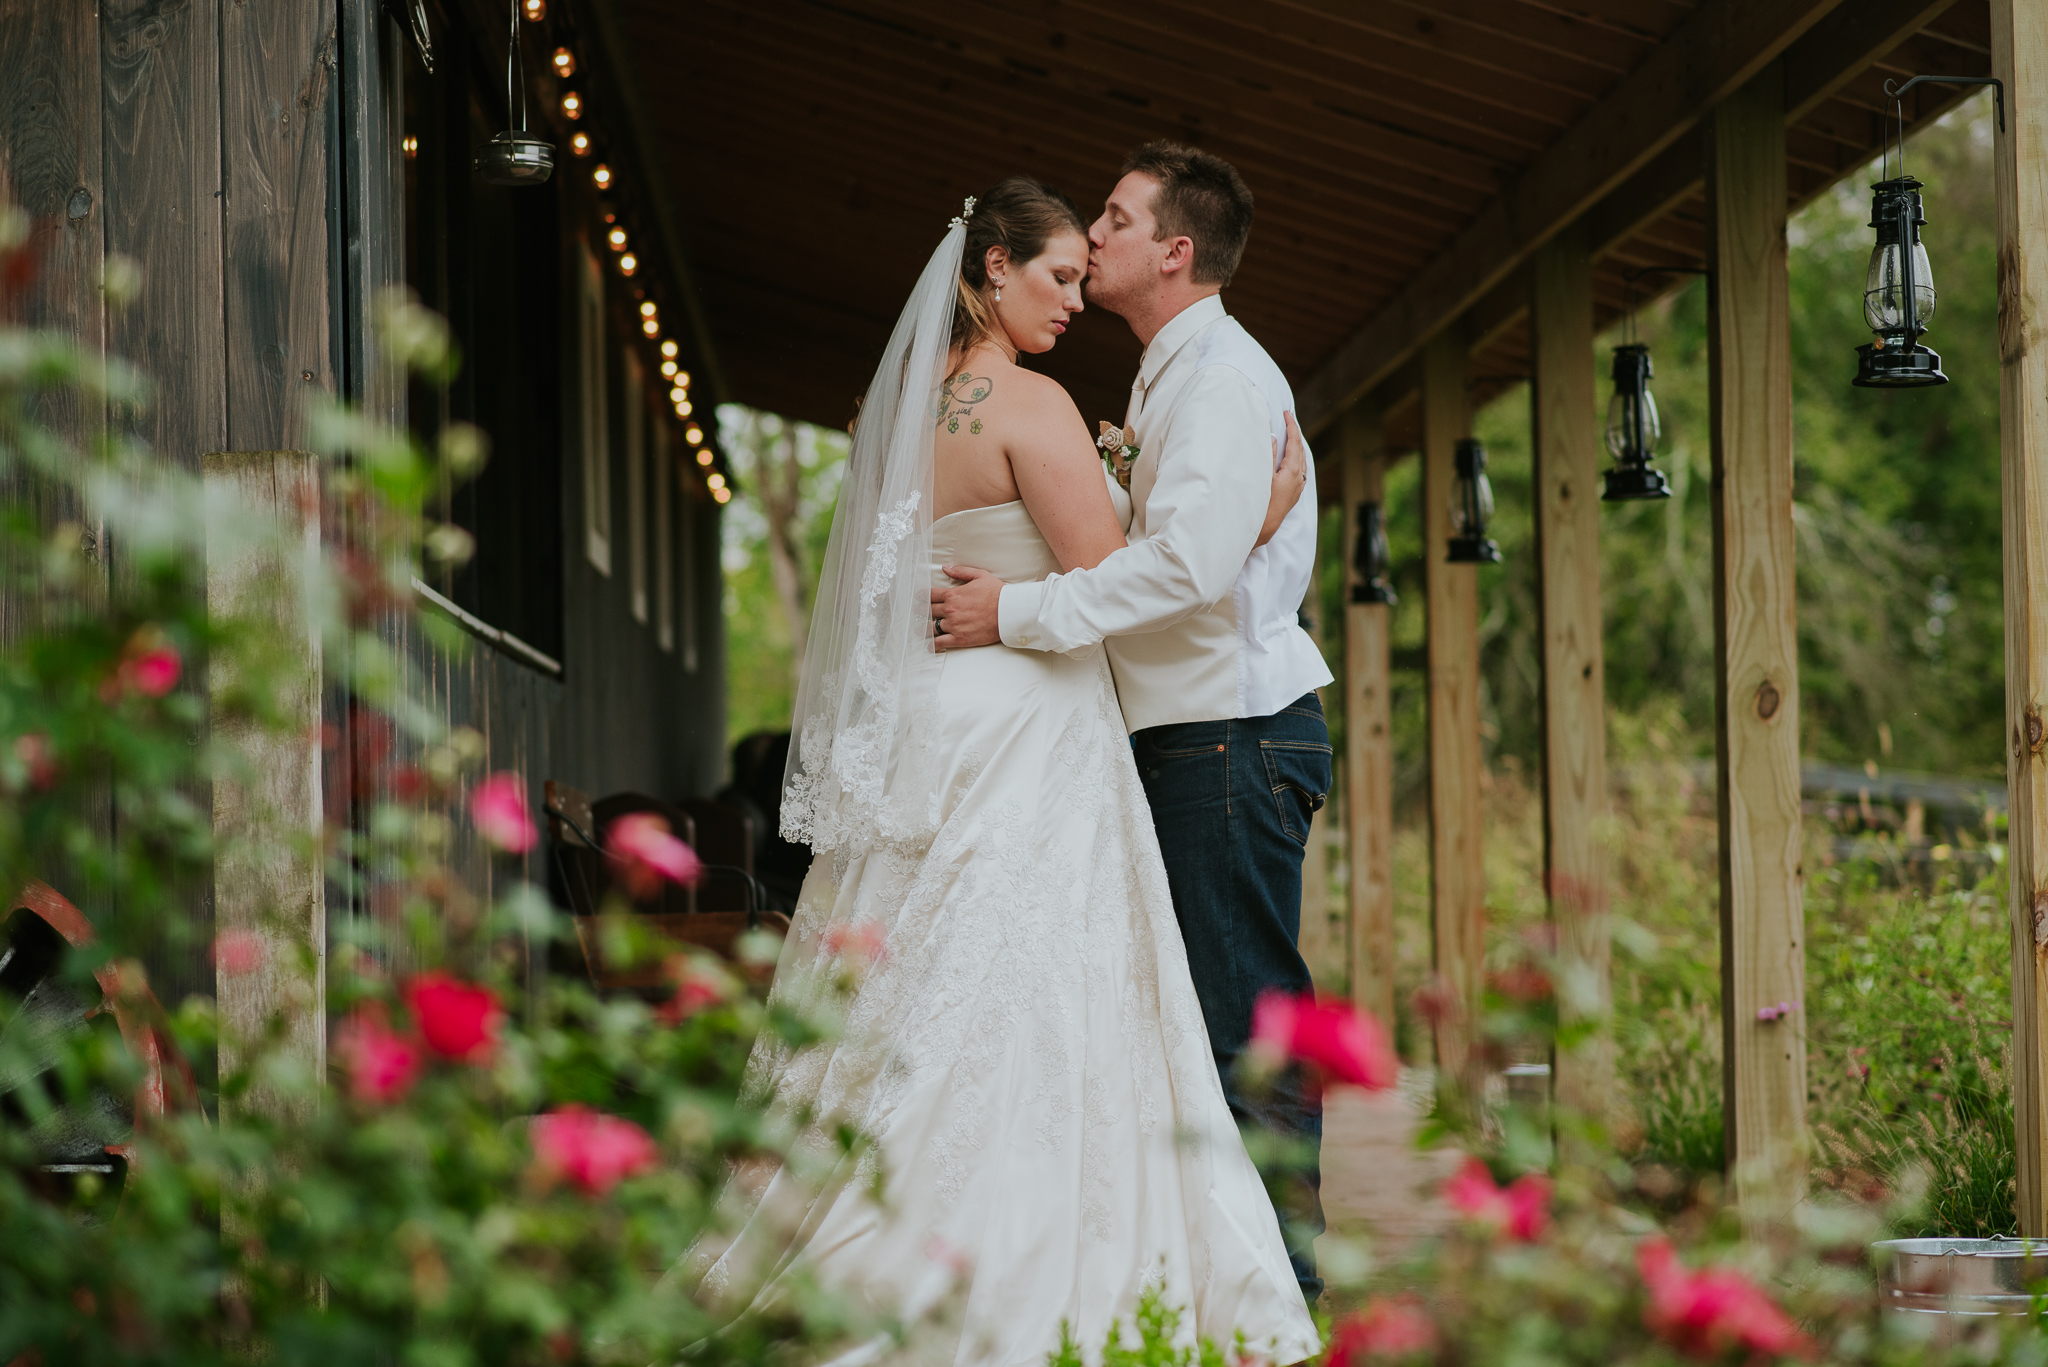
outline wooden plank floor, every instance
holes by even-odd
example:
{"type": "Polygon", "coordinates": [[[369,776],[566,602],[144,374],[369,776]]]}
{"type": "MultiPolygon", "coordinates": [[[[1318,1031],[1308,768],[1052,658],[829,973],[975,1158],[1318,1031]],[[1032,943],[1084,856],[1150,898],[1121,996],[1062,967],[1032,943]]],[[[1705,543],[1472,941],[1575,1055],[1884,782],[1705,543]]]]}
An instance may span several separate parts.
{"type": "Polygon", "coordinates": [[[1322,1156],[1322,1197],[1329,1230],[1323,1240],[1368,1237],[1375,1262],[1382,1267],[1397,1262],[1419,1242],[1447,1228],[1455,1218],[1436,1193],[1463,1157],[1454,1150],[1417,1151],[1412,1140],[1427,1108],[1431,1085],[1429,1074],[1404,1069],[1401,1086],[1376,1095],[1353,1088],[1333,1088],[1326,1094],[1322,1156]]]}

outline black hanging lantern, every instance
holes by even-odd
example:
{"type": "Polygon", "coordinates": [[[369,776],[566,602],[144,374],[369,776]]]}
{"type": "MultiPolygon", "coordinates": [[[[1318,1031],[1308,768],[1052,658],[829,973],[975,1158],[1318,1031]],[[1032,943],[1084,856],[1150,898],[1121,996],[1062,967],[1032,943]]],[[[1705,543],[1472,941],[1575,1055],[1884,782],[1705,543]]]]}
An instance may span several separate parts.
{"type": "Polygon", "coordinates": [[[1648,386],[1654,371],[1647,345],[1625,344],[1614,348],[1612,373],[1613,387],[1605,433],[1606,444],[1617,465],[1604,473],[1604,501],[1624,501],[1660,499],[1672,496],[1666,475],[1650,466],[1661,432],[1657,406],[1648,386]]]}
{"type": "Polygon", "coordinates": [[[1374,501],[1362,501],[1358,506],[1358,531],[1352,564],[1358,580],[1352,587],[1350,601],[1355,604],[1394,604],[1399,601],[1390,580],[1390,553],[1385,531],[1381,505],[1374,501]]]}
{"type": "Polygon", "coordinates": [[[1918,343],[1935,315],[1936,293],[1926,252],[1919,235],[1925,220],[1921,195],[1922,183],[1904,175],[1874,183],[1871,225],[1877,233],[1870,259],[1863,302],[1865,322],[1877,336],[1875,342],[1858,347],[1858,372],[1853,383],[1860,387],[1903,388],[1946,384],[1937,353],[1918,343]]]}
{"type": "Polygon", "coordinates": [[[1502,559],[1498,545],[1486,535],[1488,522],[1493,512],[1493,495],[1486,473],[1486,453],[1482,442],[1474,437],[1457,441],[1455,453],[1455,477],[1450,510],[1451,532],[1446,559],[1452,563],[1497,563],[1502,559]]]}
{"type": "Polygon", "coordinates": [[[554,162],[552,144],[527,136],[527,117],[524,81],[519,78],[520,36],[520,0],[510,0],[510,28],[507,67],[508,122],[517,103],[518,131],[507,130],[492,137],[476,159],[475,169],[488,183],[511,186],[539,185],[550,178],[554,162]]]}

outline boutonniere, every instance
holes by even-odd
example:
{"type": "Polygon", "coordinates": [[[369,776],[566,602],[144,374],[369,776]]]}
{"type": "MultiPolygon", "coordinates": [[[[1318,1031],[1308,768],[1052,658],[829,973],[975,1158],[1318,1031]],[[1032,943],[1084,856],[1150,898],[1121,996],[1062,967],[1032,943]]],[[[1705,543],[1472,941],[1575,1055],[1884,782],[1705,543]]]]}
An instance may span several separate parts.
{"type": "Polygon", "coordinates": [[[1135,428],[1118,428],[1104,421],[1099,423],[1099,435],[1096,443],[1103,453],[1104,459],[1111,473],[1123,488],[1129,490],[1133,466],[1141,453],[1135,428]]]}

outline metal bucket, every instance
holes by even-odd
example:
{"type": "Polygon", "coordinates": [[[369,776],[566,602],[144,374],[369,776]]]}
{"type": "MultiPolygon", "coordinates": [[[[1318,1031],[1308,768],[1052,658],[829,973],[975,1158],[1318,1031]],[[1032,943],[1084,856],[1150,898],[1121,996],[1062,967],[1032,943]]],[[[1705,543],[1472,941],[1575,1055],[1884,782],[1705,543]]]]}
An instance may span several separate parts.
{"type": "Polygon", "coordinates": [[[1877,1257],[1881,1306],[1890,1314],[1933,1318],[1927,1322],[1932,1341],[1949,1342],[1984,1317],[2027,1315],[2035,1299],[2027,1288],[2048,1278],[2048,1243],[2002,1238],[1923,1238],[1882,1241],[1872,1245],[1877,1257]]]}

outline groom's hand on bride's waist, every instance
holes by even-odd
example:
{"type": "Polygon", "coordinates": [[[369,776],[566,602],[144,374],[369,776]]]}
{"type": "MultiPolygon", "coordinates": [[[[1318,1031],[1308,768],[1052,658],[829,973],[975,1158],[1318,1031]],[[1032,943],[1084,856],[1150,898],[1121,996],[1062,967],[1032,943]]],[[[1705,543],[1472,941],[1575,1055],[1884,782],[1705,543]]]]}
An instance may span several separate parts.
{"type": "Polygon", "coordinates": [[[989,572],[969,566],[949,565],[943,568],[946,575],[959,583],[930,591],[935,650],[948,650],[986,646],[999,643],[999,601],[1003,581],[989,572]]]}

